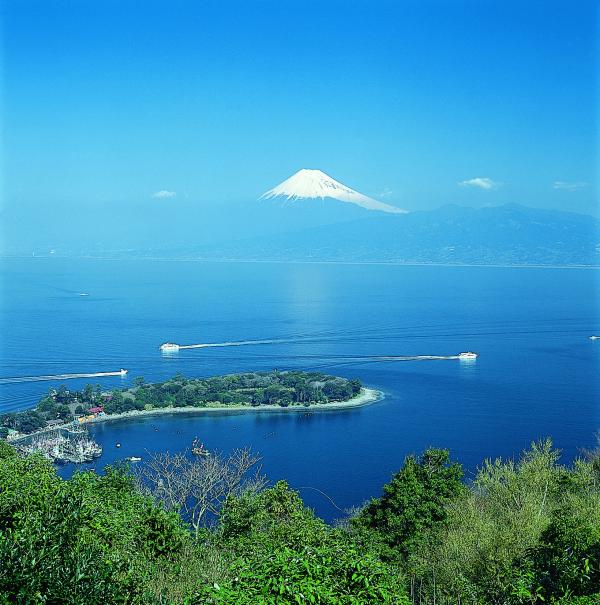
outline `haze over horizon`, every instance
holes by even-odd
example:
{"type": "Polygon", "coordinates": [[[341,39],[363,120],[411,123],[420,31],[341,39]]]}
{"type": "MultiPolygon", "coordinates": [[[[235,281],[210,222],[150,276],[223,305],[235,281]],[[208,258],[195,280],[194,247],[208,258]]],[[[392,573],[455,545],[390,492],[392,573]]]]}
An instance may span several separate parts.
{"type": "Polygon", "coordinates": [[[259,195],[304,167],[319,169],[356,191],[391,207],[410,211],[429,210],[451,203],[478,208],[509,203],[598,215],[596,177],[597,25],[594,2],[469,3],[465,2],[352,3],[260,2],[260,11],[245,3],[147,2],[142,10],[132,1],[99,4],[8,0],[3,9],[3,209],[5,239],[53,243],[63,230],[86,231],[88,241],[126,232],[139,238],[170,215],[168,230],[187,229],[187,222],[207,231],[208,216],[248,203],[250,216],[259,195]]]}

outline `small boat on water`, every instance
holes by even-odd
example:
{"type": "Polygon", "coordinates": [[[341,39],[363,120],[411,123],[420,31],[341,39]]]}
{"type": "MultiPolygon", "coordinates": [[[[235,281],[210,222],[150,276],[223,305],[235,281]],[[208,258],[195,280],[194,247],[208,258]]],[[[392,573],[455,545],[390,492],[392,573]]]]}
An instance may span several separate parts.
{"type": "Polygon", "coordinates": [[[171,352],[178,351],[180,347],[178,344],[166,342],[160,345],[160,350],[166,352],[171,352]]]}
{"type": "Polygon", "coordinates": [[[461,359],[476,359],[478,356],[478,354],[474,352],[462,352],[458,354],[458,358],[461,359]]]}
{"type": "Polygon", "coordinates": [[[591,340],[600,340],[600,336],[597,335],[593,335],[588,338],[591,340]]]}
{"type": "Polygon", "coordinates": [[[192,443],[192,448],[191,450],[193,455],[199,456],[203,456],[205,457],[210,455],[210,453],[205,447],[203,443],[199,442],[198,438],[195,438],[192,443]]]}
{"type": "Polygon", "coordinates": [[[138,462],[142,460],[141,457],[131,456],[125,459],[131,462],[138,462]]]}
{"type": "Polygon", "coordinates": [[[115,445],[116,448],[120,448],[121,446],[121,445],[118,441],[115,445]]]}

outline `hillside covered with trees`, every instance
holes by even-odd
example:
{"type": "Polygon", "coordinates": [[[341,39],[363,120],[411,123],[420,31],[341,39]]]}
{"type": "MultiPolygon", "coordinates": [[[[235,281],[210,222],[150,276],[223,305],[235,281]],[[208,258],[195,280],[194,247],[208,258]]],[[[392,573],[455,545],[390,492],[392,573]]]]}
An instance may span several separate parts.
{"type": "Polygon", "coordinates": [[[257,470],[258,457],[245,450],[201,460],[184,455],[158,454],[134,477],[126,467],[106,468],[103,475],[83,471],[67,481],[58,477],[52,465],[39,456],[20,457],[10,445],[0,442],[0,603],[123,604],[249,605],[294,604],[362,605],[374,604],[467,605],[569,604],[588,605],[600,603],[600,452],[591,452],[568,467],[559,464],[559,453],[547,442],[536,444],[517,461],[485,461],[472,484],[464,484],[460,465],[451,461],[447,450],[429,449],[420,456],[409,456],[379,496],[333,526],[327,525],[304,506],[299,494],[282,481],[270,486],[257,470]]]}

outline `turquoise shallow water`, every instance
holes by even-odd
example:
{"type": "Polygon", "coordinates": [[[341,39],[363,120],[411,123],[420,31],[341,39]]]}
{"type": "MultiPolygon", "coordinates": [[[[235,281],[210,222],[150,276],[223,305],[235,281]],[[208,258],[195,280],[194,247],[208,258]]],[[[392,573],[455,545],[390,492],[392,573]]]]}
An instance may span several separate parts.
{"type": "MultiPolygon", "coordinates": [[[[384,401],[359,409],[303,415],[281,413],[253,415],[170,416],[98,425],[91,430],[105,448],[99,466],[129,455],[145,456],[148,450],[183,450],[197,434],[211,449],[225,451],[247,445],[262,453],[264,470],[272,480],[286,478],[321,515],[331,520],[340,512],[312,487],[325,492],[343,509],[375,496],[406,455],[432,445],[450,448],[454,457],[463,462],[469,476],[484,457],[513,456],[535,439],[551,435],[567,461],[577,455],[578,447],[591,446],[600,424],[599,379],[600,341],[589,341],[589,335],[600,332],[598,272],[593,270],[357,265],[218,263],[41,259],[17,259],[2,261],[2,378],[129,369],[129,376],[97,379],[105,388],[128,384],[136,375],[159,381],[179,372],[199,376],[258,369],[312,368],[359,379],[386,392],[384,401]],[[276,343],[180,351],[177,355],[162,356],[157,347],[163,342],[192,343],[282,339],[276,343]],[[386,355],[451,355],[469,349],[481,354],[474,364],[456,361],[380,362],[368,358],[386,355]]],[[[32,405],[54,382],[0,384],[0,408],[7,411],[32,405]]],[[[68,380],[69,387],[79,388],[88,380],[68,380]]]]}

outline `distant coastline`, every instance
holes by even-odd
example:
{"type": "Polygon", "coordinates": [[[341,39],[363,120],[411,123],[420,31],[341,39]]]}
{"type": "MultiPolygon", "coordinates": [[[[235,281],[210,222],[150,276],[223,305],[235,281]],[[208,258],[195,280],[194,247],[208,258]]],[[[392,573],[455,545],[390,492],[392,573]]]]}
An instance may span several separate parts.
{"type": "Polygon", "coordinates": [[[425,267],[458,267],[491,268],[540,269],[573,269],[596,270],[600,269],[600,264],[576,264],[512,263],[485,263],[417,261],[379,260],[362,261],[358,260],[319,260],[297,259],[246,259],[242,258],[184,257],[145,256],[78,254],[37,254],[33,256],[22,254],[0,254],[0,259],[31,259],[35,260],[64,259],[90,260],[111,262],[134,261],[173,262],[221,263],[242,264],[290,264],[335,265],[357,265],[425,267]]]}
{"type": "Polygon", "coordinates": [[[250,406],[246,405],[220,405],[201,407],[192,407],[194,406],[158,408],[147,410],[134,410],[121,413],[99,416],[84,423],[85,426],[117,420],[132,420],[147,417],[172,414],[188,414],[192,415],[212,413],[227,414],[243,413],[304,412],[339,410],[356,408],[371,404],[384,399],[385,395],[380,390],[363,387],[358,395],[346,401],[306,405],[291,405],[287,406],[271,405],[250,406]]]}

